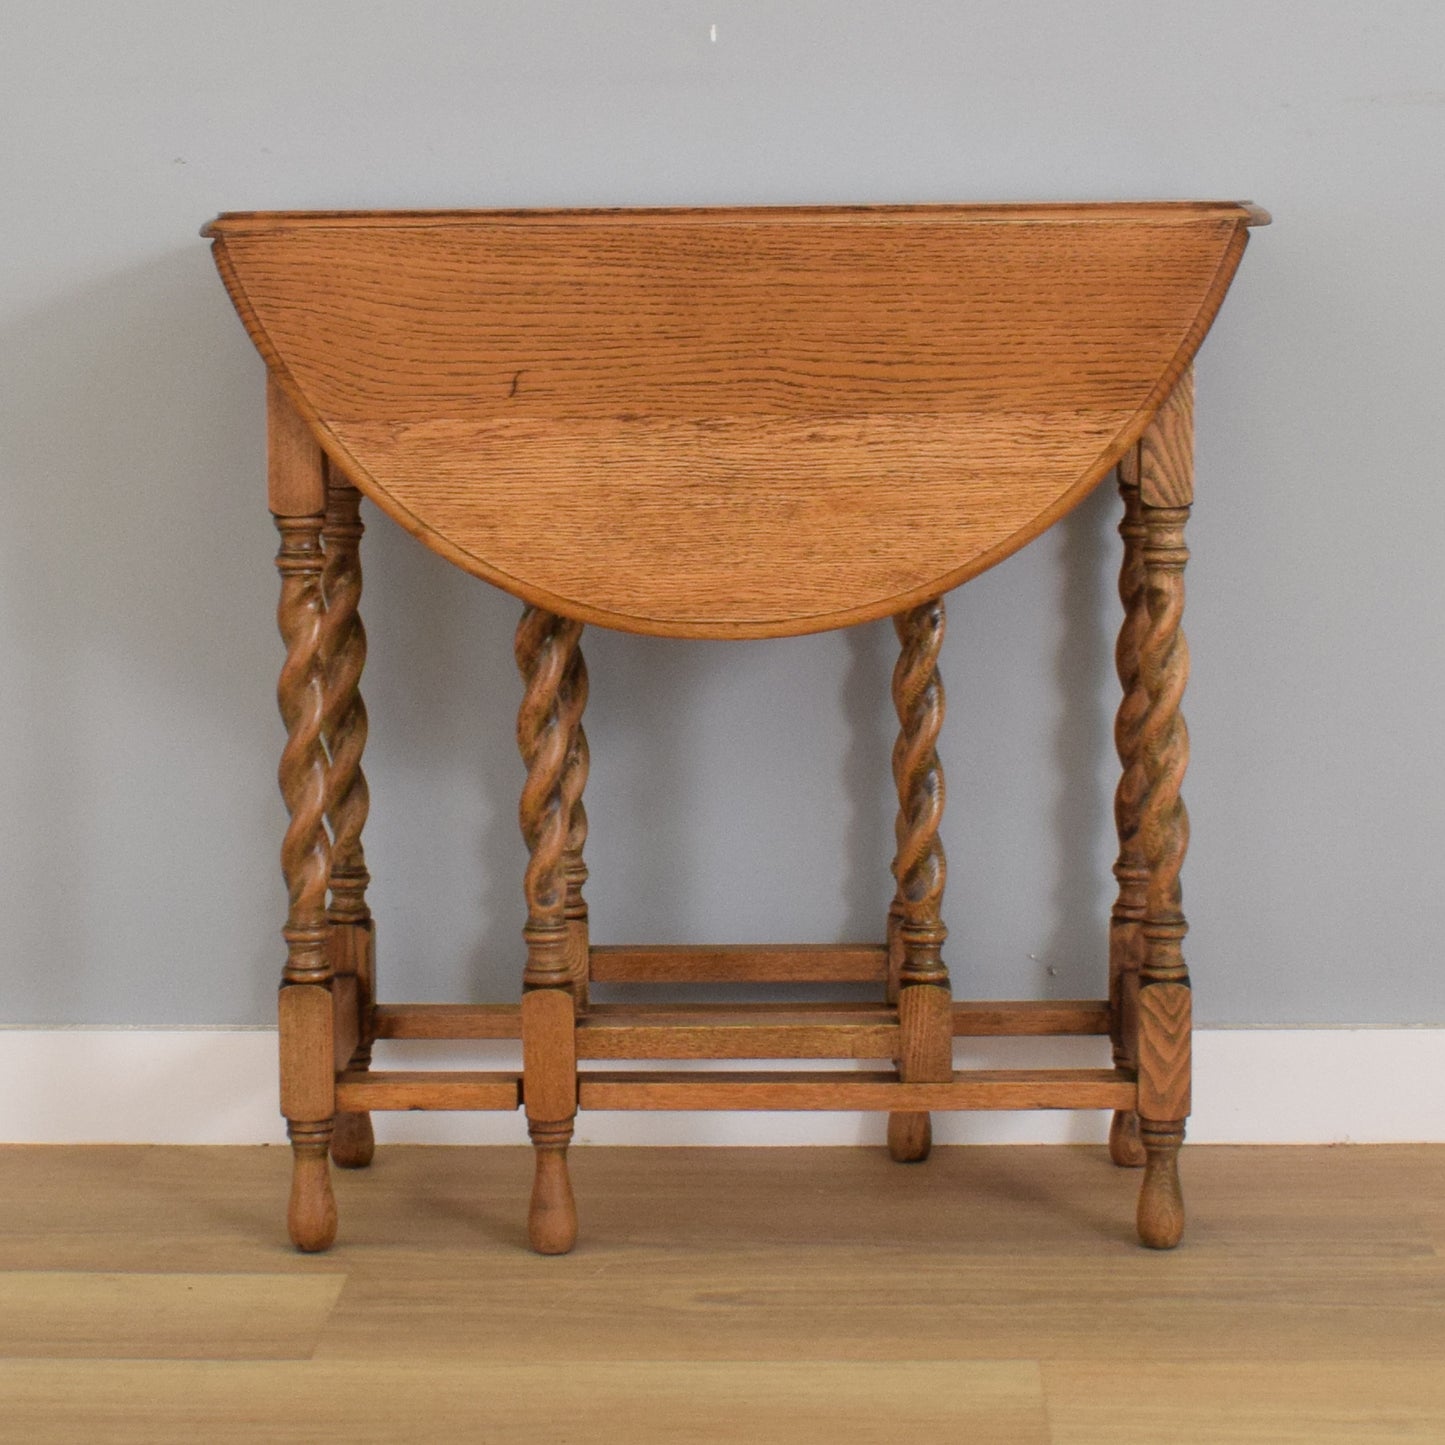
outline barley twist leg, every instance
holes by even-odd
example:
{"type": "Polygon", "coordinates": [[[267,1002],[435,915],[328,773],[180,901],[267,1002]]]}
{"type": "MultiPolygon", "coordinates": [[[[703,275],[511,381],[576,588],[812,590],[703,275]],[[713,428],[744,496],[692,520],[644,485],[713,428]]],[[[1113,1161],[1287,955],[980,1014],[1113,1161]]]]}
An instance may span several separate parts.
{"type": "Polygon", "coordinates": [[[321,516],[276,518],[282,544],[276,560],[282,583],[277,622],[287,650],[278,685],[278,704],[288,735],[277,777],[290,819],[280,855],[290,903],[284,930],[287,956],[279,1002],[282,1066],[282,1105],[293,1150],[293,1174],[288,1216],[290,1237],[304,1251],[325,1250],[334,1240],[337,1221],[327,1159],[334,1118],[334,1078],[331,1054],[331,964],[328,952],[326,900],[331,852],[325,828],[328,765],[322,737],[325,685],[321,656],[323,610],[321,516]]]}
{"type": "Polygon", "coordinates": [[[564,866],[566,882],[565,913],[571,962],[571,985],[577,1012],[585,1012],[588,1004],[590,968],[588,908],[582,891],[589,875],[584,856],[588,822],[583,797],[591,761],[582,719],[588,696],[588,674],[580,646],[575,651],[564,684],[564,725],[572,738],[561,782],[562,802],[568,821],[564,866]]]}
{"type": "Polygon", "coordinates": [[[1151,703],[1140,736],[1150,785],[1141,816],[1140,837],[1148,867],[1139,994],[1139,1105],[1141,1138],[1146,1158],[1139,1208],[1139,1229],[1143,1242],[1157,1248],[1173,1247],[1182,1236],[1184,1217],[1177,1162],[1189,1106],[1190,984],[1181,949],[1187,926],[1182,910],[1180,872],[1188,841],[1188,817],[1180,792],[1188,755],[1187,729],[1178,709],[1188,672],[1187,647],[1180,626],[1183,601],[1184,525],[1187,509],[1146,509],[1150,627],[1141,649],[1141,666],[1151,703]]]}
{"type": "Polygon", "coordinates": [[[1192,394],[1187,373],[1146,431],[1140,449],[1141,512],[1148,626],[1140,642],[1140,678],[1149,703],[1138,732],[1145,780],[1138,840],[1148,875],[1145,889],[1138,1005],[1138,1092],[1141,1140],[1146,1158],[1137,1213],[1141,1241],[1153,1248],[1173,1248],[1182,1237],[1185,1219],[1177,1161],[1190,1108],[1191,988],[1181,946],[1187,927],[1182,907],[1180,876],[1189,838],[1189,818],[1180,794],[1189,752],[1188,734],[1180,709],[1190,664],[1181,623],[1184,603],[1185,527],[1192,498],[1192,394]]]}
{"type": "MultiPolygon", "coordinates": [[[[1145,533],[1139,489],[1137,452],[1132,449],[1120,463],[1119,478],[1125,513],[1118,528],[1124,545],[1118,588],[1124,614],[1115,650],[1116,669],[1121,686],[1121,702],[1115,719],[1114,739],[1122,770],[1113,803],[1119,852],[1113,871],[1119,888],[1109,924],[1109,1011],[1114,1067],[1137,1071],[1137,1003],[1148,868],[1140,847],[1139,828],[1146,779],[1140,745],[1141,727],[1150,703],[1140,678],[1140,646],[1149,625],[1142,547],[1145,533]]],[[[1115,1110],[1111,1123],[1108,1148],[1114,1164],[1139,1168],[1145,1161],[1136,1110],[1115,1110]]]]}
{"type": "Polygon", "coordinates": [[[521,799],[519,822],[530,854],[524,881],[528,917],[524,932],[527,949],[522,1015],[525,1108],[535,1153],[535,1175],[528,1222],[530,1243],[539,1254],[565,1254],[576,1240],[577,1219],[566,1160],[576,1109],[574,962],[567,916],[569,839],[573,836],[574,810],[568,791],[569,760],[573,787],[578,782],[580,700],[585,698],[575,663],[582,624],[529,606],[519,622],[514,651],[526,686],[516,728],[519,748],[528,772],[521,799]]]}
{"type": "MultiPolygon", "coordinates": [[[[901,728],[893,751],[893,773],[899,799],[893,871],[897,888],[890,916],[890,952],[896,959],[896,987],[900,1026],[899,1078],[911,1082],[947,1081],[952,1076],[952,1015],[948,974],[940,953],[947,934],[940,915],[947,865],[938,832],[945,800],[943,773],[936,748],[946,704],[938,664],[945,628],[945,608],[940,597],[898,615],[894,623],[902,648],[894,671],[892,692],[901,728]]],[[[890,1155],[901,1163],[926,1159],[931,1147],[931,1123],[928,1113],[909,1111],[890,1114],[888,1132],[890,1155]]]]}
{"type": "MultiPolygon", "coordinates": [[[[374,925],[365,895],[369,880],[361,837],[369,809],[369,792],[361,764],[368,732],[367,715],[359,685],[366,658],[366,636],[359,612],[362,581],[359,546],[363,533],[359,493],[328,467],[327,509],[323,533],[324,544],[322,658],[327,682],[322,736],[328,753],[327,813],[332,835],[329,922],[334,965],[337,974],[354,980],[358,1043],[347,1066],[351,1072],[365,1072],[370,1065],[373,1040],[374,970],[374,925]]],[[[369,1113],[339,1112],[331,1142],[331,1160],[342,1168],[369,1166],[374,1154],[374,1134],[369,1113]]]]}

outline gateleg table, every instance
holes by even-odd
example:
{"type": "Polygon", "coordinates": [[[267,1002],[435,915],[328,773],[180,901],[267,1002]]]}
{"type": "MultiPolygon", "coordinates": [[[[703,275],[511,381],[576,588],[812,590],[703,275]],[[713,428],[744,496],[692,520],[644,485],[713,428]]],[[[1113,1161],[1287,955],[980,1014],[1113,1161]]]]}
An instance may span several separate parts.
{"type": "Polygon", "coordinates": [[[280,1002],[281,1100],[294,1154],[289,1233],[301,1250],[327,1249],[338,1224],[328,1166],[362,1167],[373,1158],[373,1110],[524,1108],[536,1159],[528,1237],[540,1253],[566,1253],[578,1232],[566,1156],[578,1109],[884,1110],[894,1159],[926,1159],[933,1110],[1111,1109],[1114,1162],[1143,1168],[1137,1227],[1146,1246],[1172,1248],[1185,1226],[1177,1163],[1190,1101],[1190,991],[1179,880],[1189,829],[1180,791],[1189,749],[1180,707],[1188,666],[1181,621],[1192,476],[1192,362],[1262,211],[1245,203],[1164,203],[752,209],[226,213],[206,227],[225,286],[268,368],[269,504],[280,533],[282,792],[290,815],[281,859],[289,896],[280,1002]],[[584,624],[668,638],[767,638],[837,628],[891,616],[901,646],[892,687],[900,726],[892,762],[898,797],[893,903],[870,946],[648,947],[592,944],[588,929],[584,624]],[[1122,502],[1117,900],[1110,921],[1107,998],[1080,1001],[956,1002],[944,958],[940,654],[947,593],[1040,535],[1116,469],[1122,502]],[[518,630],[526,962],[516,1005],[378,1003],[362,831],[367,815],[359,501],[363,495],[432,550],[524,603],[518,630]],[[863,1004],[594,1004],[589,984],[870,982],[877,997],[863,1004]],[[955,1036],[1108,1034],[1112,1067],[955,1070],[955,1036]],[[521,1072],[373,1071],[374,1041],[521,1038],[521,1072]],[[838,1071],[698,1072],[696,1060],[850,1060],[838,1071]],[[640,1072],[585,1068],[593,1060],[678,1061],[640,1072]]]}

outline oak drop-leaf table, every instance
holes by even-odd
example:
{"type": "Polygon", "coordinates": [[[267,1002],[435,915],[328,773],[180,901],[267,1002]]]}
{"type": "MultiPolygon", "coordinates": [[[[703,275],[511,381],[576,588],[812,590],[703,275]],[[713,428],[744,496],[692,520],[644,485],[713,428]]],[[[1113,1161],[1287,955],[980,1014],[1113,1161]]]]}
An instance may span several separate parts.
{"type": "Polygon", "coordinates": [[[567,1252],[578,1230],[566,1158],[577,1109],[861,1109],[887,1111],[894,1159],[927,1157],[931,1110],[1109,1108],[1114,1162],[1144,1166],[1137,1225],[1145,1245],[1173,1247],[1185,1222],[1176,1166],[1190,1098],[1190,1001],[1179,878],[1186,845],[1183,597],[1184,529],[1192,499],[1192,362],[1262,211],[1243,203],[1133,204],[599,211],[231,213],[206,227],[222,278],[268,368],[269,504],[280,532],[282,789],[290,820],[281,855],[289,898],[280,1004],[281,1102],[294,1152],[289,1232],[301,1250],[326,1249],[337,1231],[329,1167],[369,1163],[375,1109],[524,1109],[536,1156],[528,1235],[539,1252],[567,1252]],[[895,896],[875,947],[640,947],[591,945],[584,887],[587,674],[578,643],[585,623],[666,637],[749,639],[807,633],[892,616],[898,633],[895,896]],[[940,651],[945,593],[1036,538],[1117,468],[1122,502],[1117,901],[1111,917],[1107,1000],[954,1003],[944,959],[940,651]],[[445,558],[524,602],[518,633],[526,961],[519,1006],[378,1004],[362,830],[366,816],[359,502],[361,494],[445,558]],[[592,1004],[590,982],[874,982],[878,1000],[856,1006],[592,1004]],[[1113,1067],[955,1071],[954,1036],[1109,1034],[1113,1067]],[[374,1040],[521,1038],[519,1073],[371,1070],[374,1040]],[[586,1071],[579,1060],[877,1060],[873,1071],[586,1071]]]}

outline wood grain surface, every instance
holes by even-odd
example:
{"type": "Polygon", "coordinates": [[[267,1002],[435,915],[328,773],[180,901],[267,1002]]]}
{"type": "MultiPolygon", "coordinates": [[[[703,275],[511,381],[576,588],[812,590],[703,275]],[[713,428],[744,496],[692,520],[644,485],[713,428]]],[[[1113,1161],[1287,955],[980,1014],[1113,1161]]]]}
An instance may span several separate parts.
{"type": "Polygon", "coordinates": [[[1073,1000],[955,1002],[952,1007],[954,1037],[1006,1035],[1094,1035],[1108,1032],[1109,1024],[1108,1004],[1103,1001],[1073,1000]]]}
{"type": "Polygon", "coordinates": [[[277,373],[270,371],[267,376],[266,402],[268,422],[267,455],[268,506],[275,517],[307,517],[325,512],[327,487],[325,458],[310,425],[297,411],[281,385],[277,373]]]}
{"type": "Polygon", "coordinates": [[[733,945],[729,946],[593,945],[591,949],[591,974],[593,981],[614,983],[879,982],[886,976],[886,950],[876,945],[733,945]]]}
{"type": "Polygon", "coordinates": [[[519,1074],[506,1072],[429,1070],[411,1071],[368,1071],[340,1074],[336,1087],[339,1106],[347,1110],[370,1111],[425,1109],[446,1110],[516,1110],[521,1102],[519,1074]]]}
{"type": "Polygon", "coordinates": [[[521,1037],[520,1004],[399,1004],[377,1006],[374,1017],[377,1038],[480,1039],[521,1037]]]}
{"type": "MultiPolygon", "coordinates": [[[[119,1268],[109,1271],[76,1271],[58,1275],[41,1271],[0,1272],[0,1358],[143,1358],[258,1360],[308,1359],[345,1283],[343,1275],[315,1274],[129,1271],[119,1268]]],[[[0,1404],[4,1398],[3,1368],[0,1364],[0,1404]]]]}
{"type": "MultiPolygon", "coordinates": [[[[953,1003],[952,1030],[954,1037],[1080,1035],[1095,1035],[1109,1032],[1109,1009],[1106,1001],[1070,1000],[986,1001],[953,1003]]],[[[374,1012],[377,1039],[501,1039],[522,1037],[519,1004],[429,1004],[380,1004],[374,1012]]],[[[759,1023],[806,1011],[814,1021],[826,1022],[838,1015],[872,1015],[883,1006],[864,1002],[789,1004],[739,1003],[721,1005],[609,1004],[591,1006],[592,1023],[602,1024],[625,1017],[637,1023],[649,1018],[659,1022],[690,1016],[702,1019],[724,1015],[759,1023]]]]}
{"type": "Polygon", "coordinates": [[[577,1027],[578,1059],[774,1059],[797,1058],[890,1060],[899,1048],[898,1012],[887,1004],[863,1004],[827,1009],[811,1004],[759,1009],[726,1005],[698,1006],[645,1005],[640,1007],[596,1005],[577,1027]]]}
{"type": "Polygon", "coordinates": [[[1134,1081],[1111,1069],[1049,1069],[966,1070],[936,1082],[900,1082],[895,1072],[872,1071],[724,1072],[709,1073],[670,1071],[584,1073],[579,1076],[579,1101],[584,1109],[734,1110],[830,1110],[845,1109],[909,1111],[968,1109],[1133,1108],[1136,1091],[1134,1081]]]}
{"type": "Polygon", "coordinates": [[[312,984],[282,986],[278,996],[281,1110],[290,1120],[306,1122],[330,1120],[334,1112],[335,1049],[333,1036],[334,1006],[330,988],[312,984]]]}
{"type": "Polygon", "coordinates": [[[1258,210],[1230,202],[1137,205],[492,213],[274,213],[222,217],[206,229],[234,303],[273,372],[337,465],[385,510],[451,560],[541,608],[627,630],[686,636],[763,636],[811,631],[896,613],[985,569],[1043,530],[1105,475],[1190,360],[1222,300],[1258,210]]]}

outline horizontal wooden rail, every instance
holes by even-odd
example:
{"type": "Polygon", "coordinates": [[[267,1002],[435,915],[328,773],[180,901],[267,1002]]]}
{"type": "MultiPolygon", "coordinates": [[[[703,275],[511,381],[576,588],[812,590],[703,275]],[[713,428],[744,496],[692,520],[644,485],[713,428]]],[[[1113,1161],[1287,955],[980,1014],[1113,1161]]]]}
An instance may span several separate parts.
{"type": "Polygon", "coordinates": [[[337,1079],[336,1100],[338,1110],[350,1112],[408,1110],[515,1110],[520,1104],[520,1077],[517,1073],[449,1071],[344,1072],[337,1079]]]}
{"type": "Polygon", "coordinates": [[[590,951],[591,978],[598,982],[618,983],[845,982],[876,982],[887,978],[887,950],[884,946],[850,945],[633,946],[593,946],[590,951]]]}
{"type": "Polygon", "coordinates": [[[898,1011],[884,1003],[833,1005],[595,1005],[577,1026],[577,1056],[581,1059],[891,1059],[898,1054],[898,1011]]]}
{"type": "MultiPolygon", "coordinates": [[[[861,1002],[697,1004],[595,1004],[579,1023],[581,1058],[749,1058],[786,1057],[891,1058],[895,1053],[897,1014],[889,1005],[861,1002]],[[745,1031],[767,1031],[776,1042],[746,1038],[745,1031]],[[703,1035],[713,1028],[721,1033],[716,1043],[706,1043],[703,1035]],[[670,1030],[677,1035],[669,1041],[662,1036],[670,1030]]],[[[1108,1003],[1098,1001],[985,1001],[954,1003],[952,1030],[957,1037],[1103,1035],[1109,1031],[1108,1003]]],[[[513,1039],[521,1037],[520,1006],[513,1004],[388,1004],[375,1007],[374,1028],[377,1039],[513,1039]]],[[[354,1039],[338,1039],[338,1066],[348,1063],[354,1039]]],[[[349,1010],[338,1007],[338,1036],[349,1010]]]]}
{"type": "Polygon", "coordinates": [[[377,1006],[375,1010],[375,1037],[390,1039],[496,1039],[521,1038],[521,1009],[517,1004],[395,1004],[377,1006]]]}
{"type": "Polygon", "coordinates": [[[1109,1008],[1107,1002],[1083,1001],[985,1001],[954,1003],[953,1008],[953,1033],[955,1037],[1012,1036],[1069,1036],[1100,1035],[1109,1033],[1109,1008]]]}
{"type": "Polygon", "coordinates": [[[1134,1107],[1137,1091],[1132,1074],[1108,1068],[958,1071],[948,1083],[901,1083],[892,1072],[735,1072],[706,1074],[681,1072],[592,1072],[579,1075],[579,1101],[582,1108],[624,1110],[849,1110],[920,1111],[1036,1109],[1128,1109],[1134,1107]]]}

